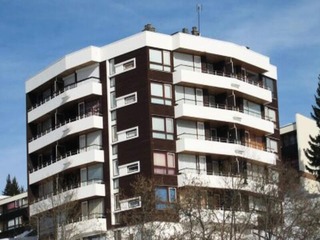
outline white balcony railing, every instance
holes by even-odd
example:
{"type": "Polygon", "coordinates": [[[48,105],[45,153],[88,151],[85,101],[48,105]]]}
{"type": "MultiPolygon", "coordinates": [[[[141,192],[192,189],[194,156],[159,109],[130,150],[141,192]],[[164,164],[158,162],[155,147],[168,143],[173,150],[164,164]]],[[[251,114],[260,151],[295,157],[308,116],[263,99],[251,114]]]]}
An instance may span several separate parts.
{"type": "Polygon", "coordinates": [[[190,84],[195,85],[201,87],[212,88],[216,88],[221,89],[230,90],[244,94],[249,97],[253,97],[258,100],[263,104],[268,103],[272,101],[272,92],[268,89],[264,87],[264,85],[259,82],[253,81],[249,79],[237,77],[237,75],[229,74],[216,74],[204,73],[201,71],[195,71],[189,68],[177,68],[173,73],[173,84],[190,84]]]}
{"type": "Polygon", "coordinates": [[[62,189],[54,193],[47,194],[36,199],[31,203],[29,208],[30,212],[30,216],[46,211],[51,209],[73,201],[85,199],[96,196],[103,197],[105,196],[105,185],[101,180],[97,179],[72,185],[66,186],[62,189]]]}
{"type": "Polygon", "coordinates": [[[228,106],[219,104],[210,105],[196,104],[196,102],[188,101],[181,99],[175,107],[175,117],[177,118],[186,117],[200,119],[211,120],[225,122],[234,123],[238,124],[259,130],[269,134],[274,134],[274,122],[267,120],[265,120],[262,114],[251,111],[247,111],[239,108],[239,107],[228,106]]]}
{"type": "Polygon", "coordinates": [[[66,86],[64,86],[64,88],[54,93],[42,100],[34,104],[29,108],[28,107],[28,112],[29,112],[37,108],[53,99],[57,97],[63,93],[75,88],[85,83],[90,82],[95,82],[100,83],[100,79],[96,77],[90,77],[83,79],[80,81],[79,82],[70,84],[66,86]]]}
{"type": "Polygon", "coordinates": [[[276,164],[276,154],[272,152],[272,149],[267,149],[258,144],[247,143],[239,140],[228,138],[215,137],[207,138],[205,136],[201,135],[187,133],[183,133],[177,136],[176,146],[176,150],[178,153],[189,152],[218,155],[223,155],[240,157],[253,160],[272,165],[276,164]]]}

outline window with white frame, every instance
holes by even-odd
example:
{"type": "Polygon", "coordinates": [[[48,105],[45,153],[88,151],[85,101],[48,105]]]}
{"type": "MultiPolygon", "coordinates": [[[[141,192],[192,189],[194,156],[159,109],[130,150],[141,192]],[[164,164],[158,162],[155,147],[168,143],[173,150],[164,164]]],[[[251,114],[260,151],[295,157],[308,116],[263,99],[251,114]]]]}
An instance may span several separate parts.
{"type": "Polygon", "coordinates": [[[153,138],[172,140],[173,140],[174,130],[173,118],[157,117],[152,117],[152,122],[153,138]]]}
{"type": "Polygon", "coordinates": [[[158,104],[167,105],[171,106],[172,104],[172,87],[170,84],[158,83],[153,82],[150,84],[151,88],[151,103],[158,104]]]}
{"type": "Polygon", "coordinates": [[[267,150],[273,152],[277,153],[278,151],[278,142],[275,140],[268,138],[267,139],[266,143],[267,147],[267,150]]]}
{"type": "Polygon", "coordinates": [[[127,60],[120,63],[114,64],[115,63],[110,61],[111,74],[114,75],[122,73],[133,69],[136,67],[136,62],[135,58],[134,58],[127,60]]]}
{"type": "Polygon", "coordinates": [[[160,210],[170,208],[175,201],[176,203],[176,188],[170,187],[156,187],[155,191],[156,201],[156,209],[160,210]]]}
{"type": "Polygon", "coordinates": [[[150,69],[163,71],[170,72],[171,70],[171,59],[170,52],[165,50],[149,49],[149,53],[150,69]]]}
{"type": "Polygon", "coordinates": [[[175,155],[174,153],[162,152],[155,152],[153,153],[154,167],[154,173],[157,174],[170,175],[174,175],[175,173],[175,155]]]}
{"type": "Polygon", "coordinates": [[[135,93],[132,93],[116,98],[116,104],[115,104],[117,109],[123,107],[133,104],[137,102],[137,92],[133,92],[135,93]]]}
{"type": "Polygon", "coordinates": [[[138,161],[130,163],[127,164],[124,164],[119,166],[119,175],[117,176],[121,177],[133,174],[140,172],[140,162],[138,161]]]}
{"type": "Polygon", "coordinates": [[[117,132],[117,137],[116,141],[117,143],[130,140],[137,138],[138,138],[139,132],[139,131],[138,127],[132,127],[134,128],[127,129],[117,132]]]}

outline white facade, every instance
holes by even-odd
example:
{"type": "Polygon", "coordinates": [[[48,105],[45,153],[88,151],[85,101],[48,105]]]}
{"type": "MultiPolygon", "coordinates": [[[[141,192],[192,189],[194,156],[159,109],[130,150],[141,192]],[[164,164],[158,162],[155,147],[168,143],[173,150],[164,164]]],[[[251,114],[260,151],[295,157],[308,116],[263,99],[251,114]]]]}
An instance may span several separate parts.
{"type": "MultiPolygon", "coordinates": [[[[126,159],[126,163],[118,164],[118,144],[139,140],[146,130],[145,126],[132,124],[127,128],[117,129],[117,112],[144,102],[170,106],[174,116],[150,115],[151,137],[169,141],[174,144],[176,151],[167,153],[167,157],[174,161],[171,171],[154,170],[153,174],[166,174],[175,176],[177,185],[170,188],[175,198],[177,189],[187,186],[185,176],[199,179],[207,187],[217,190],[231,189],[224,184],[232,181],[234,175],[239,176],[248,173],[249,184],[241,190],[245,192],[256,192],[250,188],[254,179],[260,177],[262,171],[276,165],[278,150],[276,127],[278,123],[277,108],[271,105],[276,101],[276,91],[277,71],[268,58],[245,47],[231,43],[183,33],[169,35],[148,31],[145,31],[102,47],[89,47],[67,55],[26,82],[27,104],[29,185],[33,200],[30,206],[30,216],[37,216],[46,211],[65,203],[59,201],[70,197],[69,201],[80,202],[81,219],[76,223],[77,228],[96,221],[100,228],[85,229],[83,235],[75,233],[77,239],[103,233],[110,230],[106,227],[116,228],[118,223],[117,217],[121,212],[142,207],[140,196],[119,200],[119,179],[143,172],[144,163],[139,159],[126,159]],[[137,69],[142,71],[159,71],[171,74],[159,92],[159,82],[153,82],[154,90],[148,81],[146,85],[152,99],[144,99],[139,94],[140,89],[124,94],[116,94],[116,86],[114,82],[117,77],[137,69]],[[138,56],[115,63],[115,58],[125,55],[141,48],[146,48],[149,69],[140,69],[138,56]],[[63,188],[58,187],[63,176],[66,180],[63,188]],[[163,63],[162,65],[150,63],[154,61],[163,63]],[[109,215],[110,223],[106,220],[105,215],[109,215]],[[164,55],[157,56],[160,51],[164,55]]],[[[152,167],[156,164],[154,159],[149,159],[152,167]]],[[[136,82],[141,79],[128,79],[136,82]]]]}
{"type": "MultiPolygon", "coordinates": [[[[301,177],[301,181],[306,190],[312,193],[318,193],[320,189],[320,185],[311,175],[306,168],[306,165],[308,165],[308,159],[305,154],[304,150],[309,148],[310,134],[313,138],[318,134],[319,130],[317,126],[315,121],[311,119],[300,114],[296,114],[294,123],[283,126],[280,130],[280,134],[283,135],[290,133],[295,133],[295,139],[288,139],[289,141],[294,142],[296,141],[297,147],[297,157],[296,161],[298,161],[299,171],[305,174],[305,177],[301,177]]],[[[284,142],[283,140],[283,144],[285,144],[284,142]]]]}

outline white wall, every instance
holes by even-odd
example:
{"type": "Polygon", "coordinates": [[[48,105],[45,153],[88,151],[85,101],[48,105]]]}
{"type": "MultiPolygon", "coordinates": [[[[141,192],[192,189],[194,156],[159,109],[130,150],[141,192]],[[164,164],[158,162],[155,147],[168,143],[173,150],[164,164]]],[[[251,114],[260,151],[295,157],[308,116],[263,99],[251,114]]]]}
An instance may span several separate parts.
{"type": "Polygon", "coordinates": [[[310,148],[309,147],[308,141],[310,140],[309,135],[313,136],[313,137],[317,135],[319,132],[319,130],[317,126],[315,121],[302,115],[298,114],[296,114],[296,121],[297,141],[298,145],[299,165],[299,170],[301,171],[308,172],[304,166],[308,164],[308,160],[304,153],[304,149],[310,148]]]}

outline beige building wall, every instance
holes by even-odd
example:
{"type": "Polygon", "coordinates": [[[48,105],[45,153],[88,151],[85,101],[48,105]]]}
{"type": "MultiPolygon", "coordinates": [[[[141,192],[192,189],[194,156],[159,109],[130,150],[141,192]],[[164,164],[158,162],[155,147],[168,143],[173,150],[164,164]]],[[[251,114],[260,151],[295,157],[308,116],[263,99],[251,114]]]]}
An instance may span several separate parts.
{"type": "Polygon", "coordinates": [[[296,114],[295,117],[296,122],[285,126],[281,128],[280,133],[281,135],[289,132],[296,131],[297,142],[298,152],[299,170],[304,173],[304,177],[301,178],[301,181],[306,190],[312,193],[320,191],[320,183],[312,179],[312,175],[308,171],[305,166],[308,164],[308,160],[303,150],[309,148],[309,143],[307,142],[311,139],[309,137],[310,135],[314,137],[320,132],[314,120],[310,118],[304,116],[300,114],[296,114]]]}

